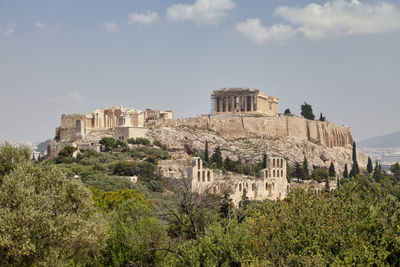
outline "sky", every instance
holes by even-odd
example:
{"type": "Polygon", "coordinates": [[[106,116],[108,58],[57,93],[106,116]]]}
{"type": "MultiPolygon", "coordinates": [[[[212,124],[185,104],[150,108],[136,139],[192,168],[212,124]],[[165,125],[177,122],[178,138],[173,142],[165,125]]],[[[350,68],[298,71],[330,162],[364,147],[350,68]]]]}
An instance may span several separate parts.
{"type": "Polygon", "coordinates": [[[392,0],[310,0],[84,0],[0,0],[0,140],[21,141],[41,141],[54,137],[54,130],[60,123],[61,114],[79,112],[90,113],[97,108],[119,105],[141,109],[174,109],[176,117],[190,117],[211,112],[210,95],[213,90],[229,87],[258,88],[266,94],[280,98],[279,108],[281,113],[287,108],[299,115],[301,103],[311,103],[317,118],[322,111],[327,120],[337,124],[350,126],[356,140],[399,131],[400,69],[400,2],[392,0]]]}

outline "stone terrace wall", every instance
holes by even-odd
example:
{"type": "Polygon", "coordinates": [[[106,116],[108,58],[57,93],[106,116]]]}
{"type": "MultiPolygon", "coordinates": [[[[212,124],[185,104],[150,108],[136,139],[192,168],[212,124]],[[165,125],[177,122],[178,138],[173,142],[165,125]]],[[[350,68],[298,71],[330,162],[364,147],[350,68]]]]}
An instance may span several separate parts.
{"type": "Polygon", "coordinates": [[[350,128],[345,126],[339,126],[329,122],[313,121],[302,118],[290,116],[271,117],[263,116],[220,115],[210,116],[205,115],[193,118],[180,119],[166,122],[161,126],[184,126],[198,129],[214,131],[228,140],[258,136],[262,136],[272,138],[285,138],[289,136],[297,137],[319,144],[329,147],[345,147],[353,143],[353,139],[350,128]]]}

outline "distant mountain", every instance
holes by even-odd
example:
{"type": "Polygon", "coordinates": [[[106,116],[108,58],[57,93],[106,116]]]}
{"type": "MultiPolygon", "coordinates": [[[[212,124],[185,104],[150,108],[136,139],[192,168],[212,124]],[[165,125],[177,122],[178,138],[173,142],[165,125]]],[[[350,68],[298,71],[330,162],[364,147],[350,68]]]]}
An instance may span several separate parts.
{"type": "Polygon", "coordinates": [[[400,148],[400,132],[397,132],[390,134],[376,137],[365,140],[358,143],[357,144],[358,147],[363,148],[400,148]]]}

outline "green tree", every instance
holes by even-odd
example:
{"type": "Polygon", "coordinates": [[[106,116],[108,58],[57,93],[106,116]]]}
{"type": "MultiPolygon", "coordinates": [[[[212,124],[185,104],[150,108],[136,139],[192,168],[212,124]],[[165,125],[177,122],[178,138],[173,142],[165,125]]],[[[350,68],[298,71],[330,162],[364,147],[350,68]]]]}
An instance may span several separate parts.
{"type": "Polygon", "coordinates": [[[324,114],[320,113],[320,117],[319,120],[322,121],[326,121],[326,117],[322,115],[324,114]]]}
{"type": "Polygon", "coordinates": [[[105,137],[101,139],[99,143],[103,146],[105,147],[106,151],[111,151],[114,147],[115,149],[116,144],[116,140],[113,138],[107,137],[105,137]]]}
{"type": "Polygon", "coordinates": [[[204,161],[208,163],[209,163],[209,154],[208,141],[206,141],[204,155],[204,161]]]}
{"type": "Polygon", "coordinates": [[[342,186],[340,190],[332,191],[328,193],[316,194],[310,191],[292,189],[284,200],[273,203],[264,203],[248,210],[248,216],[244,222],[247,233],[245,243],[251,257],[255,258],[259,266],[333,266],[373,266],[395,266],[399,265],[400,242],[397,237],[400,233],[398,226],[400,222],[400,202],[390,195],[381,195],[372,199],[370,194],[363,195],[364,185],[350,182],[342,186]]]}
{"type": "Polygon", "coordinates": [[[332,177],[336,177],[336,172],[335,167],[332,161],[329,168],[329,176],[332,177]]]}
{"type": "Polygon", "coordinates": [[[216,146],[218,147],[215,149],[214,153],[211,158],[211,162],[215,163],[217,168],[221,169],[223,166],[223,162],[222,155],[221,151],[220,146],[216,146]]]}
{"type": "Polygon", "coordinates": [[[376,182],[380,182],[380,181],[382,177],[382,170],[381,165],[377,162],[376,162],[373,174],[373,177],[376,182]]]}
{"type": "Polygon", "coordinates": [[[330,177],[326,178],[325,183],[325,191],[328,192],[330,191],[329,178],[330,177]]]}
{"type": "Polygon", "coordinates": [[[244,211],[246,211],[250,203],[250,201],[247,195],[247,189],[245,188],[243,188],[243,191],[241,199],[239,203],[239,208],[244,211]]]}
{"type": "Polygon", "coordinates": [[[263,156],[262,165],[262,169],[268,168],[267,167],[267,159],[268,157],[266,153],[264,153],[263,156]]]}
{"type": "Polygon", "coordinates": [[[115,206],[109,215],[110,219],[110,226],[109,233],[110,237],[107,241],[107,246],[103,251],[102,256],[93,258],[89,265],[98,266],[154,266],[161,260],[162,252],[161,247],[163,247],[166,241],[166,232],[163,225],[160,220],[153,215],[154,212],[151,203],[141,197],[133,197],[125,200],[115,206]]]}
{"type": "Polygon", "coordinates": [[[311,174],[311,179],[316,181],[320,183],[324,181],[329,178],[329,173],[326,169],[322,168],[314,168],[311,174]]]}
{"type": "Polygon", "coordinates": [[[224,160],[223,167],[228,171],[235,172],[235,167],[236,165],[234,161],[233,161],[228,157],[227,156],[224,160]]]}
{"type": "Polygon", "coordinates": [[[369,174],[372,174],[373,170],[373,166],[372,161],[370,157],[368,157],[368,159],[367,170],[369,174]]]}
{"type": "Polygon", "coordinates": [[[219,211],[221,218],[227,219],[231,217],[233,208],[232,205],[232,200],[230,197],[228,192],[225,192],[220,204],[219,209],[219,211]]]}
{"type": "Polygon", "coordinates": [[[295,177],[299,179],[304,179],[304,171],[302,165],[298,162],[296,162],[294,166],[293,174],[294,176],[295,177]]]}
{"type": "Polygon", "coordinates": [[[138,164],[132,162],[126,161],[120,161],[116,163],[115,163],[113,167],[112,168],[112,172],[114,175],[125,176],[131,176],[138,175],[140,169],[138,165],[138,164]]]}
{"type": "Polygon", "coordinates": [[[30,149],[26,146],[24,146],[16,147],[7,142],[1,145],[0,146],[0,185],[2,176],[9,174],[17,166],[28,161],[31,153],[30,149]]]}
{"type": "Polygon", "coordinates": [[[400,179],[400,165],[398,162],[394,164],[391,167],[391,171],[396,179],[400,179]]]}
{"type": "Polygon", "coordinates": [[[77,148],[72,146],[66,146],[61,150],[59,151],[58,156],[61,157],[72,157],[74,152],[78,149],[77,148]]]}
{"type": "Polygon", "coordinates": [[[357,161],[357,152],[356,145],[355,141],[353,141],[352,154],[352,161],[355,162],[357,161]]]}
{"type": "Polygon", "coordinates": [[[310,120],[314,120],[315,116],[313,113],[313,111],[312,106],[306,103],[306,102],[302,105],[301,106],[301,115],[305,118],[310,120]]]}
{"type": "Polygon", "coordinates": [[[291,115],[291,112],[289,108],[288,108],[284,111],[284,115],[287,116],[291,115]]]}
{"type": "Polygon", "coordinates": [[[309,169],[308,166],[308,161],[305,155],[304,157],[303,164],[302,169],[303,167],[303,179],[308,180],[310,175],[309,169]]]}
{"type": "Polygon", "coordinates": [[[343,176],[344,178],[348,178],[349,177],[348,166],[346,162],[344,169],[343,176]]]}
{"type": "MultiPolygon", "coordinates": [[[[49,266],[64,265],[71,259],[82,260],[90,254],[95,255],[103,248],[107,236],[106,232],[107,224],[102,215],[98,213],[93,205],[90,192],[79,180],[68,177],[55,166],[36,164],[27,161],[16,164],[9,173],[1,178],[0,193],[0,266],[49,266]]],[[[25,158],[23,150],[18,158],[25,158]]]]}

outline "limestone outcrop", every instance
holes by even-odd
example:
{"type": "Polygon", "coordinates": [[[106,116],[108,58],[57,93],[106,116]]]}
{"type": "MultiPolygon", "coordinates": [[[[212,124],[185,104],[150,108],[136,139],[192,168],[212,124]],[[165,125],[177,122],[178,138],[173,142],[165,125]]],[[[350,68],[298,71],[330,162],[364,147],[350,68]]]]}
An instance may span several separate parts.
{"type": "Polygon", "coordinates": [[[346,147],[353,144],[353,140],[350,128],[345,126],[339,126],[329,122],[323,121],[313,121],[294,116],[261,116],[239,115],[232,114],[228,115],[202,116],[191,118],[181,119],[163,122],[160,126],[187,127],[196,129],[213,131],[228,140],[233,140],[242,138],[263,137],[284,139],[288,137],[296,137],[318,144],[328,147],[346,147]]]}
{"type": "MultiPolygon", "coordinates": [[[[346,163],[351,167],[352,163],[352,147],[349,143],[345,146],[336,147],[330,147],[312,142],[300,137],[288,136],[279,138],[262,136],[253,136],[246,138],[227,138],[214,131],[201,129],[203,127],[186,127],[179,123],[174,126],[153,128],[148,131],[147,136],[149,139],[158,140],[174,150],[184,150],[191,153],[204,152],[205,142],[208,141],[211,154],[217,146],[221,147],[223,157],[228,157],[233,160],[241,159],[243,162],[254,163],[261,161],[263,153],[267,153],[270,157],[282,157],[288,160],[291,165],[297,162],[302,162],[305,156],[308,160],[310,166],[324,167],[328,168],[331,162],[333,162],[338,172],[342,172],[346,163]]],[[[358,162],[361,167],[367,166],[367,156],[358,150],[358,162]]]]}

